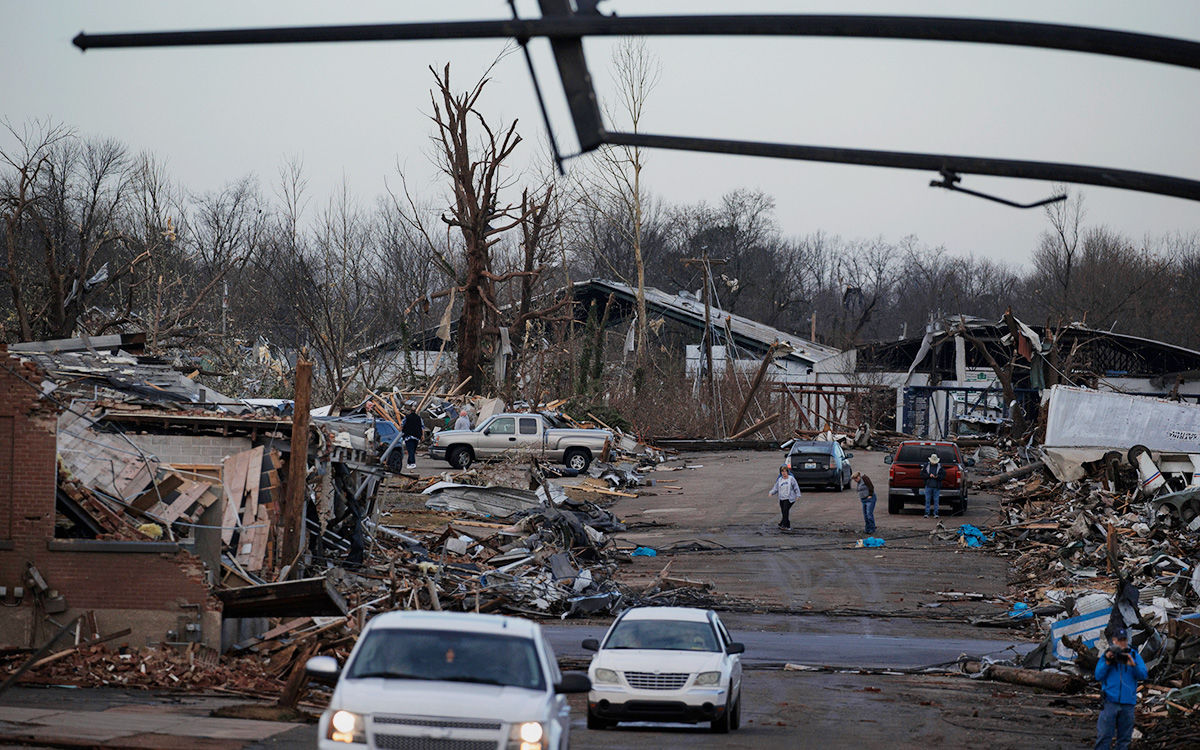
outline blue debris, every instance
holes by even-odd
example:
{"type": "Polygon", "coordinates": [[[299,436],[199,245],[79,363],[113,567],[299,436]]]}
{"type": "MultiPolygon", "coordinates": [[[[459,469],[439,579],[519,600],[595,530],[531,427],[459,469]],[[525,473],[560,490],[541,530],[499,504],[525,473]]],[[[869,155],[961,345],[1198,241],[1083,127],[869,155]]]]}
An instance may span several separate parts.
{"type": "Polygon", "coordinates": [[[868,537],[862,540],[862,547],[884,547],[886,543],[883,538],[872,537],[868,537]]]}
{"type": "Polygon", "coordinates": [[[657,557],[657,553],[655,549],[647,547],[637,547],[631,554],[631,556],[657,557]]]}
{"type": "Polygon", "coordinates": [[[1033,613],[1029,606],[1022,602],[1017,602],[1008,613],[1008,617],[1015,619],[1027,619],[1033,617],[1033,613]]]}
{"type": "Polygon", "coordinates": [[[980,547],[985,543],[991,541],[991,537],[985,536],[983,532],[973,525],[967,524],[963,524],[958,528],[957,532],[968,547],[980,547]]]}

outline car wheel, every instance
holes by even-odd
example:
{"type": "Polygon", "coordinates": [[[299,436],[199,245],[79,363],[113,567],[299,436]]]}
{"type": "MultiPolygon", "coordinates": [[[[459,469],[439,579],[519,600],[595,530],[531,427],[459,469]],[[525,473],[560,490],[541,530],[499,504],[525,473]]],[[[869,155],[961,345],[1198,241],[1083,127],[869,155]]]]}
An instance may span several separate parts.
{"type": "Polygon", "coordinates": [[[730,722],[730,727],[732,730],[736,730],[740,728],[740,707],[741,699],[740,693],[734,704],[730,722]]]}
{"type": "Polygon", "coordinates": [[[591,461],[591,456],[589,452],[581,449],[569,449],[564,456],[564,463],[567,468],[580,472],[586,471],[591,461]]]}
{"type": "Polygon", "coordinates": [[[888,511],[889,515],[895,515],[900,513],[903,509],[904,503],[902,498],[889,494],[888,499],[888,511]]]}
{"type": "Polygon", "coordinates": [[[610,721],[596,716],[589,710],[587,714],[587,728],[590,730],[604,730],[614,726],[614,722],[610,722],[610,721]]]}
{"type": "Polygon", "coordinates": [[[726,709],[722,714],[721,717],[710,722],[712,732],[720,734],[728,734],[731,728],[731,706],[727,704],[726,709]]]}
{"type": "Polygon", "coordinates": [[[462,446],[456,446],[450,450],[447,456],[448,461],[452,467],[463,470],[467,469],[474,460],[473,452],[470,447],[462,446]]]}
{"type": "Polygon", "coordinates": [[[965,494],[961,499],[959,505],[959,515],[965,515],[968,508],[968,499],[965,494]]]}

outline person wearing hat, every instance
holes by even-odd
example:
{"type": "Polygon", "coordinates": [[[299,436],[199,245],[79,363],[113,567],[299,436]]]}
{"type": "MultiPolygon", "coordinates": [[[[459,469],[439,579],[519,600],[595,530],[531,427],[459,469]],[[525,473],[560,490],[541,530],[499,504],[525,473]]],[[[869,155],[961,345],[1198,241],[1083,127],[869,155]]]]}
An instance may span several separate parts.
{"type": "Polygon", "coordinates": [[[790,529],[789,511],[791,506],[802,495],[795,477],[791,474],[788,466],[784,464],[780,468],[777,480],[769,495],[778,495],[781,514],[781,520],[778,526],[782,529],[790,529]]]}
{"type": "Polygon", "coordinates": [[[1108,648],[1098,661],[1094,671],[1095,679],[1101,684],[1103,705],[1097,724],[1098,737],[1095,746],[1096,750],[1108,749],[1115,736],[1115,747],[1121,750],[1129,747],[1134,726],[1138,681],[1147,679],[1148,674],[1146,666],[1137,649],[1130,649],[1127,630],[1122,627],[1112,631],[1108,648]]]}
{"type": "Polygon", "coordinates": [[[946,475],[945,467],[941,466],[939,457],[935,451],[929,455],[927,464],[921,468],[921,477],[925,482],[924,492],[925,500],[925,518],[929,518],[931,502],[933,510],[933,515],[935,519],[939,517],[940,491],[946,475]]]}

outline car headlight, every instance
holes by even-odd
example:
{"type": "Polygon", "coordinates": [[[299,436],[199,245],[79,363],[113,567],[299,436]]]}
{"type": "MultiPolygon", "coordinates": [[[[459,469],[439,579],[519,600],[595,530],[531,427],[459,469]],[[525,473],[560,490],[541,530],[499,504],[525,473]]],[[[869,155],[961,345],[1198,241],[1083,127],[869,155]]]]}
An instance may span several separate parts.
{"type": "Polygon", "coordinates": [[[597,668],[594,673],[594,681],[598,683],[603,683],[614,684],[618,683],[618,675],[614,670],[603,668],[597,668]]]}
{"type": "Polygon", "coordinates": [[[542,722],[513,723],[510,733],[509,741],[507,745],[508,750],[542,750],[545,731],[542,722]]]}
{"type": "Polygon", "coordinates": [[[366,743],[364,716],[345,710],[338,710],[331,715],[327,738],[335,742],[354,743],[366,743]]]}
{"type": "Polygon", "coordinates": [[[717,671],[707,671],[698,674],[694,683],[696,686],[704,686],[719,685],[721,677],[721,672],[717,671]]]}

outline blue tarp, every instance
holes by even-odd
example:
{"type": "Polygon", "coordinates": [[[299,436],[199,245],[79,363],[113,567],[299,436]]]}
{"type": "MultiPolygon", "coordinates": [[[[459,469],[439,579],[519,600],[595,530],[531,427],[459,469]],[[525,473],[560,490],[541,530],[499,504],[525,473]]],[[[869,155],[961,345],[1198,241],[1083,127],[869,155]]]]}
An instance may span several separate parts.
{"type": "Polygon", "coordinates": [[[647,547],[637,547],[631,554],[631,556],[639,556],[654,557],[658,555],[655,549],[647,547]]]}
{"type": "Polygon", "coordinates": [[[868,537],[862,540],[862,547],[883,547],[886,543],[883,538],[872,537],[868,537]]]}
{"type": "Polygon", "coordinates": [[[969,524],[963,524],[958,528],[957,532],[964,541],[968,547],[979,547],[983,544],[990,541],[991,537],[985,536],[981,530],[974,526],[969,524]]]}
{"type": "Polygon", "coordinates": [[[1022,602],[1017,602],[1008,613],[1008,617],[1016,619],[1025,619],[1033,617],[1033,613],[1028,605],[1022,602]]]}

